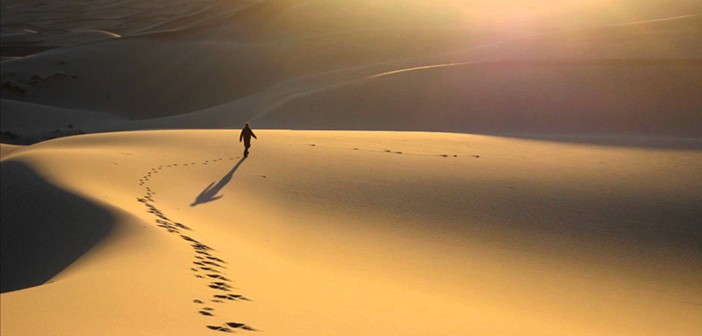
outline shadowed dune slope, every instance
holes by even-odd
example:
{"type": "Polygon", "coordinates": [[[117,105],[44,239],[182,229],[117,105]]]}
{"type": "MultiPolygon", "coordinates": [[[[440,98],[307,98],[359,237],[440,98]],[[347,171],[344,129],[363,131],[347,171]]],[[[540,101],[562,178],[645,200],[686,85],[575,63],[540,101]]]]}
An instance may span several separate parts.
{"type": "Polygon", "coordinates": [[[0,204],[2,215],[2,254],[1,265],[2,269],[1,292],[12,291],[43,284],[63,270],[108,235],[116,220],[109,212],[90,202],[56,187],[39,176],[29,167],[19,162],[3,161],[1,165],[1,189],[2,200],[0,204]]]}

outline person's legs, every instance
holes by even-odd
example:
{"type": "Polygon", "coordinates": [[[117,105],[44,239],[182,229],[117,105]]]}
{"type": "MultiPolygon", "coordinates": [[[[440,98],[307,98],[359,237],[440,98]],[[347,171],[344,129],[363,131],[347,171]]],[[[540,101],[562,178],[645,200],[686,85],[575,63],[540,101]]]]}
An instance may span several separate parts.
{"type": "Polygon", "coordinates": [[[245,148],[244,153],[244,157],[247,157],[249,153],[249,149],[251,145],[251,143],[249,138],[245,138],[244,141],[244,146],[245,148]]]}

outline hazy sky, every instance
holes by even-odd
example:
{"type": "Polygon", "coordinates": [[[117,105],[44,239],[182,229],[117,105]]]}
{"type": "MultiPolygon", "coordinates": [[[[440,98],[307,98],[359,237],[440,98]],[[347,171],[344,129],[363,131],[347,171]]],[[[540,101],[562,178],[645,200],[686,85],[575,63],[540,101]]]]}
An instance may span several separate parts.
{"type": "Polygon", "coordinates": [[[488,26],[499,29],[532,29],[555,28],[580,28],[670,17],[683,15],[702,14],[702,1],[696,0],[525,0],[470,1],[445,0],[443,3],[447,10],[447,15],[456,20],[463,20],[467,25],[488,26]]]}

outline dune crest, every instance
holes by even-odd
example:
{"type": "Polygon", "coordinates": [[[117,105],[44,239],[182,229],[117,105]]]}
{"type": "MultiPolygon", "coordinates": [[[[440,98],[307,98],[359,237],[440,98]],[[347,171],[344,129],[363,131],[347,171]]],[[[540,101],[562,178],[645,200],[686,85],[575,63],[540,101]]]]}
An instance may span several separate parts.
{"type": "MultiPolygon", "coordinates": [[[[45,44],[21,39],[38,38],[45,26],[67,31],[51,37],[68,43],[75,32],[110,32],[123,37],[82,43],[57,44],[49,50],[3,61],[1,81],[4,114],[23,115],[27,104],[56,110],[51,125],[13,117],[12,128],[3,126],[3,131],[16,133],[25,144],[46,137],[49,132],[67,127],[65,120],[86,132],[150,129],[236,127],[247,120],[256,119],[257,127],[270,128],[431,131],[508,134],[524,134],[561,132],[581,135],[694,136],[702,133],[702,118],[694,112],[702,109],[702,99],[695,89],[702,86],[702,17],[691,2],[668,4],[636,1],[636,13],[616,12],[610,16],[583,5],[545,7],[542,13],[524,12],[537,17],[544,16],[540,26],[504,27],[500,19],[488,24],[494,11],[512,12],[502,4],[472,6],[448,0],[442,5],[378,3],[372,1],[342,2],[333,6],[319,1],[256,1],[235,3],[222,1],[136,2],[105,4],[87,10],[79,3],[65,9],[63,21],[49,14],[31,16],[37,9],[17,5],[8,8],[3,25],[9,39],[3,39],[3,52],[15,47],[50,48],[45,44]],[[585,9],[590,22],[578,22],[567,15],[585,9]]],[[[622,0],[618,7],[627,8],[629,2],[622,0]]]]}

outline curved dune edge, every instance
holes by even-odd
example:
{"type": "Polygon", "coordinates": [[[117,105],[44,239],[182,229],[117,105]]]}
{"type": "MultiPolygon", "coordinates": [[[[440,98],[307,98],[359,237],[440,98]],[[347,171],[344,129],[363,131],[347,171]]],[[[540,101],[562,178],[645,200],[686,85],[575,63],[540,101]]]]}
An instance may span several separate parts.
{"type": "Polygon", "coordinates": [[[6,144],[2,143],[1,145],[0,143],[0,158],[3,158],[8,155],[18,150],[20,150],[26,146],[16,145],[6,144]]]}
{"type": "Polygon", "coordinates": [[[702,294],[696,280],[702,273],[699,250],[702,234],[696,224],[701,196],[700,150],[671,150],[604,147],[458,134],[398,132],[304,132],[260,130],[249,158],[242,162],[236,131],[172,131],[119,133],[77,136],[44,142],[4,156],[3,161],[24,163],[48,182],[108,210],[115,219],[114,229],[94,248],[45,285],[2,294],[1,334],[203,334],[254,329],[270,335],[336,334],[476,335],[687,335],[700,326],[702,294]]]}
{"type": "Polygon", "coordinates": [[[0,292],[4,293],[23,289],[43,284],[67,267],[110,233],[115,221],[112,214],[98,206],[55,187],[33,171],[24,163],[12,161],[3,161],[1,165],[2,200],[0,204],[2,214],[2,248],[0,292]]]}

